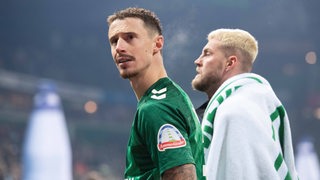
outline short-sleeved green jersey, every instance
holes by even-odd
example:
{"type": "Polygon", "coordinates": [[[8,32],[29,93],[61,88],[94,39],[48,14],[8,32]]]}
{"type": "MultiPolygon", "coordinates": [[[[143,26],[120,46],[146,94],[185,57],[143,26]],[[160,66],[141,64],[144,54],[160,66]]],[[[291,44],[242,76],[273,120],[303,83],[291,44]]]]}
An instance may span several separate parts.
{"type": "Polygon", "coordinates": [[[159,80],[149,88],[141,99],[138,104],[137,110],[130,134],[127,151],[126,167],[125,174],[125,179],[160,179],[163,172],[176,166],[190,163],[195,164],[197,172],[198,179],[203,179],[203,172],[204,158],[201,127],[193,106],[187,94],[175,83],[166,77],[159,80]]]}

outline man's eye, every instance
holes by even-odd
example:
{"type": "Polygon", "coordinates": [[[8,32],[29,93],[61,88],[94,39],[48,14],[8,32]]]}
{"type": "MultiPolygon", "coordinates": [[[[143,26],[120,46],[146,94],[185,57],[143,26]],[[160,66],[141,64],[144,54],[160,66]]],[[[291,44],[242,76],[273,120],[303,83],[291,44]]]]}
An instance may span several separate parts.
{"type": "Polygon", "coordinates": [[[134,38],[135,37],[131,34],[130,33],[127,37],[127,39],[131,39],[130,40],[134,38]]]}
{"type": "Polygon", "coordinates": [[[117,39],[112,39],[111,41],[110,39],[110,44],[113,45],[115,45],[117,43],[117,39]]]}
{"type": "Polygon", "coordinates": [[[210,52],[207,50],[203,50],[202,55],[202,56],[206,56],[210,55],[210,52]]]}
{"type": "Polygon", "coordinates": [[[204,51],[203,56],[207,56],[211,54],[209,52],[205,52],[204,51]]]}

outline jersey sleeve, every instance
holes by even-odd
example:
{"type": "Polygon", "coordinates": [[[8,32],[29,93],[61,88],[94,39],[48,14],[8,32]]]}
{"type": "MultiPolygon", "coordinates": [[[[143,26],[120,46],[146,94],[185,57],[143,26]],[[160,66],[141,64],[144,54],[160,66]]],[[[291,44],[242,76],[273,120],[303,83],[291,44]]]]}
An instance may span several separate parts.
{"type": "Polygon", "coordinates": [[[163,104],[157,103],[141,108],[139,114],[139,118],[143,119],[138,126],[140,130],[141,134],[145,141],[148,150],[154,163],[158,166],[160,170],[160,174],[167,170],[176,166],[195,162],[193,158],[189,140],[188,137],[188,124],[179,110],[163,104]]]}

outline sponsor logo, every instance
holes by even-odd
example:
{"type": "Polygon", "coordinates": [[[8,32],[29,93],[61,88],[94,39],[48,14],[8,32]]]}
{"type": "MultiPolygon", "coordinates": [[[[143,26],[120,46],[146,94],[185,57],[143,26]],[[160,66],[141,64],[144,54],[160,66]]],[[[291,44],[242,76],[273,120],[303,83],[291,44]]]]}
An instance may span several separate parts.
{"type": "Polygon", "coordinates": [[[167,149],[173,149],[181,147],[184,147],[186,144],[186,142],[184,138],[180,132],[177,128],[170,124],[166,124],[162,126],[161,126],[158,132],[158,150],[160,151],[164,151],[167,149]]]}

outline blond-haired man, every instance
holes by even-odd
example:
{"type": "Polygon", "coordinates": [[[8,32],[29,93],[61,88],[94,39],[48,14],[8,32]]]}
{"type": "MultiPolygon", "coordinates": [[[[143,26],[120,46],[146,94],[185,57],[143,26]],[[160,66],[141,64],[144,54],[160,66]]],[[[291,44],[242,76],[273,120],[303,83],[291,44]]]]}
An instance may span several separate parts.
{"type": "Polygon", "coordinates": [[[258,180],[293,179],[297,179],[297,174],[295,169],[292,143],[290,127],[288,117],[284,107],[275,94],[267,80],[257,74],[251,73],[252,67],[258,53],[258,44],[254,37],[246,31],[238,29],[219,29],[209,33],[208,38],[208,42],[203,49],[199,58],[195,60],[197,74],[192,82],[193,88],[206,93],[209,99],[202,121],[202,129],[204,137],[204,141],[206,168],[205,171],[208,179],[212,180],[233,179],[258,180]]]}

